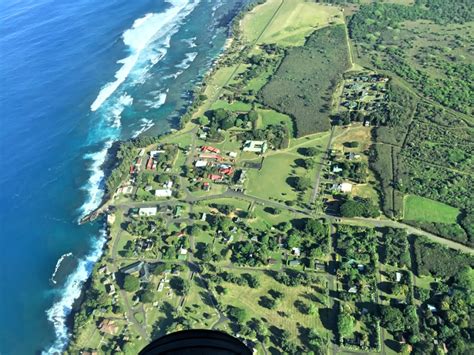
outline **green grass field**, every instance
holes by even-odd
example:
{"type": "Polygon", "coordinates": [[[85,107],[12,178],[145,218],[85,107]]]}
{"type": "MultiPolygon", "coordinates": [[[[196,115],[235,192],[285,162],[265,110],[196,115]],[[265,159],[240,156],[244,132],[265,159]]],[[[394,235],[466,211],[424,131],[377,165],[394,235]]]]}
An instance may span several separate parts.
{"type": "Polygon", "coordinates": [[[409,195],[405,198],[404,205],[404,219],[409,220],[445,223],[455,223],[460,212],[458,209],[439,202],[415,195],[409,195]]]}
{"type": "Polygon", "coordinates": [[[269,0],[263,4],[258,6],[246,16],[242,21],[244,38],[251,42],[255,41],[259,36],[258,43],[276,43],[283,46],[298,46],[303,45],[307,36],[316,29],[323,27],[331,23],[343,23],[343,18],[341,9],[337,7],[319,4],[302,0],[269,0]],[[271,20],[270,24],[265,29],[265,25],[271,20]],[[260,36],[264,29],[266,31],[260,36]]]}
{"type": "MultiPolygon", "coordinates": [[[[239,286],[235,284],[224,282],[222,285],[228,289],[227,294],[218,297],[222,303],[245,309],[249,317],[262,318],[266,322],[268,326],[272,325],[289,331],[293,342],[299,343],[299,330],[300,326],[306,327],[317,330],[321,334],[326,334],[327,330],[324,327],[318,314],[314,315],[303,314],[297,307],[298,301],[309,305],[310,299],[314,299],[313,303],[319,308],[325,309],[325,296],[315,290],[320,287],[308,287],[302,286],[292,287],[288,287],[277,282],[270,276],[263,272],[256,272],[251,272],[258,277],[261,283],[260,287],[253,289],[246,286],[239,286]],[[267,296],[270,289],[278,291],[284,294],[283,298],[277,308],[273,310],[264,307],[259,304],[261,296],[267,296]]],[[[236,273],[233,269],[231,273],[236,273]]]]}
{"type": "Polygon", "coordinates": [[[211,109],[215,110],[221,108],[223,108],[232,111],[246,111],[244,112],[250,111],[251,107],[251,105],[243,102],[238,101],[231,103],[221,100],[217,100],[213,105],[212,103],[211,109]]]}
{"type": "Polygon", "coordinates": [[[269,199],[296,200],[297,194],[287,182],[287,178],[292,175],[291,171],[294,164],[294,160],[298,158],[298,155],[287,153],[280,153],[265,158],[263,166],[261,170],[249,169],[248,172],[248,181],[249,179],[247,194],[269,199]]]}
{"type": "Polygon", "coordinates": [[[260,118],[259,123],[259,128],[264,128],[270,125],[277,125],[283,123],[289,128],[290,137],[294,136],[292,119],[287,115],[278,112],[273,110],[265,109],[257,109],[260,118]]]}

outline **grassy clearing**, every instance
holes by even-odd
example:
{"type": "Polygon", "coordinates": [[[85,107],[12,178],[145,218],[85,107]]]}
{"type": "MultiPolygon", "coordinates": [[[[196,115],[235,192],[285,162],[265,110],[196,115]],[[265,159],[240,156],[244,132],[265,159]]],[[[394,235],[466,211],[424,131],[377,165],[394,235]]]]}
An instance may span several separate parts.
{"type": "Polygon", "coordinates": [[[265,158],[262,170],[248,169],[248,179],[249,181],[247,194],[269,199],[296,200],[298,193],[292,188],[288,182],[289,177],[294,175],[291,171],[295,171],[297,176],[304,176],[303,169],[295,169],[295,159],[302,157],[297,154],[291,153],[279,153],[265,158]]]}
{"type": "Polygon", "coordinates": [[[343,17],[341,8],[309,2],[302,0],[269,0],[263,4],[258,6],[246,16],[242,21],[244,38],[251,42],[256,40],[263,30],[268,22],[272,19],[271,23],[266,29],[263,35],[258,39],[258,43],[276,43],[283,46],[298,46],[303,45],[306,37],[316,29],[326,26],[331,23],[343,23],[343,17]]]}
{"type": "Polygon", "coordinates": [[[460,212],[457,208],[449,206],[443,203],[415,195],[409,195],[405,197],[404,206],[404,219],[409,220],[445,223],[457,223],[457,218],[460,212]]]}
{"type": "Polygon", "coordinates": [[[238,101],[231,103],[221,100],[217,100],[213,105],[212,103],[211,109],[215,110],[221,108],[223,108],[232,111],[241,111],[239,112],[246,111],[244,112],[250,111],[251,107],[251,105],[243,102],[238,101]]]}
{"type": "Polygon", "coordinates": [[[294,136],[293,123],[291,118],[287,115],[278,112],[273,110],[263,109],[257,109],[259,116],[259,128],[264,128],[270,125],[277,125],[282,123],[287,126],[290,134],[290,138],[294,136]]]}

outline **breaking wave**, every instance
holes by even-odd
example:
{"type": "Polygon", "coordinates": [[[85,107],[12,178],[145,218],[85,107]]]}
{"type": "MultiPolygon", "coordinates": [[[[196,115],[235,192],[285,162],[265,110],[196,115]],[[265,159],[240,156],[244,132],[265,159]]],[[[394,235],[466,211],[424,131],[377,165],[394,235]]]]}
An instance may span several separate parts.
{"type": "Polygon", "coordinates": [[[53,323],[55,331],[56,339],[53,345],[42,354],[62,354],[69,340],[69,332],[66,324],[67,318],[71,312],[73,304],[80,296],[83,285],[90,275],[94,265],[99,259],[102,253],[106,238],[105,229],[103,229],[99,237],[94,243],[92,250],[90,254],[79,260],[77,270],[68,277],[64,286],[61,292],[61,299],[53,305],[47,312],[47,319],[53,323]]]}
{"type": "Polygon", "coordinates": [[[70,252],[65,254],[64,254],[59,258],[57,262],[53,273],[50,279],[53,284],[55,284],[57,283],[55,279],[57,273],[61,264],[64,260],[64,259],[68,257],[72,257],[74,255],[70,252]]]}

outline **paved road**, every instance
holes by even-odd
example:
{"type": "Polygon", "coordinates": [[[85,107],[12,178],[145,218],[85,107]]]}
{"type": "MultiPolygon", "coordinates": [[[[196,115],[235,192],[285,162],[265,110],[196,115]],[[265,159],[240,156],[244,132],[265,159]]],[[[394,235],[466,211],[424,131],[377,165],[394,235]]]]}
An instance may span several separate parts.
{"type": "Polygon", "coordinates": [[[311,205],[314,204],[319,192],[320,180],[321,175],[323,168],[328,160],[335,130],[335,126],[332,126],[325,153],[323,155],[316,171],[316,178],[315,183],[311,197],[310,201],[311,205]]]}
{"type": "MultiPolygon", "coordinates": [[[[150,340],[150,338],[146,330],[138,321],[135,317],[135,311],[130,304],[127,293],[123,289],[119,287],[119,292],[124,302],[126,314],[126,317],[134,326],[143,339],[150,340]]],[[[122,233],[121,229],[118,234],[115,236],[112,247],[111,252],[112,263],[114,270],[111,270],[112,272],[117,273],[119,269],[116,263],[117,259],[117,247],[122,233]]]]}
{"type": "Polygon", "coordinates": [[[396,221],[388,219],[357,218],[343,218],[335,216],[329,215],[324,215],[322,216],[333,221],[337,221],[337,223],[348,224],[352,224],[356,225],[378,227],[388,227],[404,229],[410,234],[414,234],[419,235],[426,237],[432,241],[438,243],[442,244],[450,248],[458,250],[470,254],[474,254],[474,249],[462,244],[443,238],[409,225],[396,221]]]}
{"type": "Polygon", "coordinates": [[[180,203],[189,203],[213,199],[228,198],[238,198],[257,203],[261,205],[276,207],[287,210],[296,214],[304,215],[315,218],[326,218],[334,223],[351,224],[376,227],[388,227],[406,229],[409,234],[414,234],[424,236],[434,242],[442,244],[450,248],[458,250],[470,254],[474,254],[474,249],[464,245],[435,235],[404,223],[388,219],[358,218],[342,218],[337,216],[321,213],[316,213],[308,209],[292,207],[281,203],[245,194],[246,193],[234,191],[229,189],[223,193],[214,195],[200,196],[201,197],[188,196],[182,200],[171,200],[143,202],[132,202],[115,206],[121,209],[126,209],[134,207],[146,207],[166,205],[173,206],[180,203]]]}

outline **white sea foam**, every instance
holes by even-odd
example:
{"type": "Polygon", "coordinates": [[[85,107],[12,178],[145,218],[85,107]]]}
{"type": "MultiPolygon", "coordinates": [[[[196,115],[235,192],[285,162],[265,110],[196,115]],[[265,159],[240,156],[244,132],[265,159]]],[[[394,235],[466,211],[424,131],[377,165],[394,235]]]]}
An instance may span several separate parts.
{"type": "Polygon", "coordinates": [[[153,127],[154,125],[153,121],[149,119],[143,118],[139,121],[141,121],[140,129],[135,132],[132,137],[135,138],[139,136],[141,134],[153,127]]]}
{"type": "Polygon", "coordinates": [[[193,52],[189,53],[186,53],[185,55],[185,59],[180,63],[175,66],[177,68],[184,69],[184,70],[188,68],[198,55],[198,52],[193,52]]]}
{"type": "Polygon", "coordinates": [[[150,108],[157,109],[159,108],[166,102],[167,94],[165,93],[159,93],[157,97],[156,96],[154,100],[147,100],[144,102],[146,106],[150,108]]]}
{"type": "Polygon", "coordinates": [[[129,106],[133,104],[133,97],[132,97],[126,93],[125,93],[119,97],[118,98],[115,103],[114,102],[108,113],[110,117],[108,117],[112,127],[116,128],[120,128],[121,126],[121,115],[125,108],[125,107],[129,106]]]}
{"type": "Polygon", "coordinates": [[[188,44],[189,48],[193,48],[197,46],[197,44],[195,42],[197,38],[198,37],[192,37],[190,38],[181,40],[185,43],[188,44]]]}
{"type": "Polygon", "coordinates": [[[63,352],[68,342],[69,334],[66,324],[67,317],[71,313],[72,307],[75,301],[80,296],[82,287],[84,283],[89,277],[92,271],[94,265],[99,259],[102,253],[102,250],[106,240],[105,235],[105,230],[102,230],[98,239],[96,240],[90,253],[82,259],[79,260],[77,268],[74,273],[69,276],[61,292],[61,299],[46,311],[48,320],[53,323],[55,331],[56,339],[53,345],[42,354],[59,354],[63,352]]]}
{"type": "MultiPolygon", "coordinates": [[[[169,46],[169,41],[172,34],[176,31],[179,24],[194,8],[199,2],[199,0],[168,0],[171,5],[168,9],[161,13],[150,13],[135,21],[131,28],[125,31],[122,36],[122,40],[130,52],[129,56],[118,61],[121,66],[119,70],[115,74],[115,80],[103,86],[94,102],[91,105],[91,111],[97,111],[102,105],[119,87],[128,77],[138,62],[143,52],[147,47],[150,42],[160,39],[163,40],[164,46],[169,46]]],[[[160,61],[155,57],[153,65],[160,61]]],[[[150,61],[149,57],[146,61],[150,61]]]]}
{"type": "Polygon", "coordinates": [[[57,262],[53,273],[50,279],[53,284],[55,284],[57,283],[55,279],[57,273],[61,264],[66,257],[72,257],[73,255],[71,252],[63,254],[60,258],[59,258],[57,262]]]}
{"type": "Polygon", "coordinates": [[[92,163],[89,169],[91,171],[91,175],[87,183],[84,187],[85,190],[87,190],[89,195],[85,203],[82,205],[81,210],[82,214],[85,215],[95,210],[99,205],[103,197],[104,193],[103,185],[104,177],[104,171],[102,170],[102,166],[105,161],[107,154],[108,150],[112,145],[113,141],[108,139],[105,143],[103,148],[98,152],[85,155],[85,159],[88,159],[92,161],[92,163]]]}

